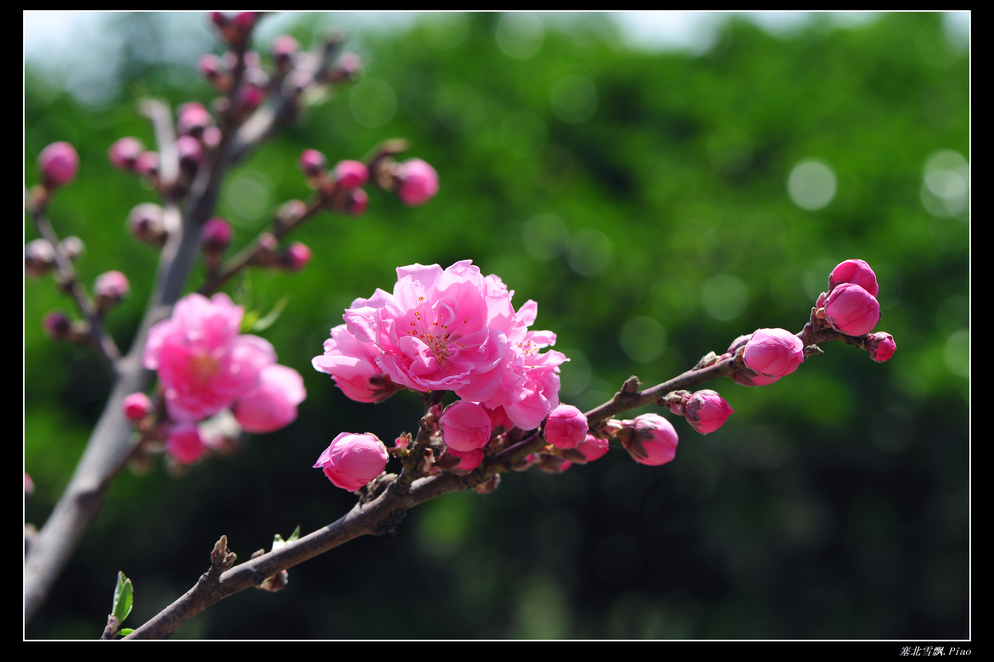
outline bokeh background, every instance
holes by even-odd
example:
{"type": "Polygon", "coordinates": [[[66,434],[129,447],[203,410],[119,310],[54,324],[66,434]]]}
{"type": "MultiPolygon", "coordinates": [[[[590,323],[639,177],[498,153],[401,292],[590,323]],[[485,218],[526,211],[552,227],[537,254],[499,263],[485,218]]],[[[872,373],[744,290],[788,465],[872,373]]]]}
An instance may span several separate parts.
{"type": "MultiPolygon", "coordinates": [[[[254,271],[228,289],[248,308],[265,312],[286,296],[284,316],[263,334],[304,378],[309,395],[296,422],[281,432],[252,438],[240,455],[203,462],[176,479],[160,463],[144,474],[125,470],[46,603],[24,632],[27,638],[95,638],[105,623],[119,569],[135,581],[135,627],[187,590],[207,567],[210,548],[222,533],[242,560],[300,524],[305,534],[338,518],[355,502],[310,465],[340,431],[371,431],[386,439],[416,428],[422,400],[407,392],[377,406],[352,403],[309,363],[352,299],[393,286],[396,266],[472,260],[515,290],[515,303],[539,302],[537,328],[553,330],[571,362],[563,367],[561,399],[587,409],[607,399],[631,373],[650,385],[680,374],[710,350],[722,352],[735,337],[761,327],[801,328],[832,267],[846,258],[865,258],[880,278],[881,329],[894,334],[899,352],[884,365],[851,347],[832,343],[788,378],[762,389],[715,382],[736,413],[721,430],[703,437],[673,417],[681,439],[676,461],[660,468],[636,465],[622,449],[556,476],[532,470],[506,476],[497,492],[449,494],[412,511],[392,537],[360,539],[292,570],[282,593],[246,592],[221,602],[180,629],[174,638],[465,639],[962,639],[970,636],[969,219],[969,15],[922,13],[839,15],[660,15],[475,13],[415,15],[295,14],[264,19],[255,44],[264,58],[275,35],[290,33],[305,45],[334,26],[343,26],[366,69],[361,81],[337,92],[230,174],[217,212],[236,225],[236,248],[263,232],[281,202],[310,194],[295,164],[301,150],[315,147],[334,161],[362,157],[383,139],[402,137],[440,172],[441,191],[428,205],[413,209],[376,190],[363,218],[323,215],[293,234],[315,252],[302,274],[254,271]],[[687,28],[666,32],[664,26],[689,17],[687,28]]],[[[134,295],[108,317],[118,344],[128,346],[152,283],[156,254],[124,231],[128,211],[156,196],[106,161],[107,146],[128,134],[154,145],[152,130],[135,108],[142,97],[209,103],[216,94],[195,72],[200,54],[223,52],[204,14],[122,13],[26,16],[59,27],[36,48],[26,32],[24,160],[26,185],[37,182],[36,155],[56,139],[73,142],[83,161],[77,181],[57,195],[49,213],[60,236],[79,235],[88,248],[76,266],[86,284],[107,269],[125,271],[134,295]]],[[[25,504],[25,521],[41,524],[68,480],[107,395],[108,381],[93,353],[46,339],[40,318],[71,305],[47,278],[24,284],[24,461],[37,489],[25,504]]],[[[26,216],[25,241],[37,235],[26,216]]]]}

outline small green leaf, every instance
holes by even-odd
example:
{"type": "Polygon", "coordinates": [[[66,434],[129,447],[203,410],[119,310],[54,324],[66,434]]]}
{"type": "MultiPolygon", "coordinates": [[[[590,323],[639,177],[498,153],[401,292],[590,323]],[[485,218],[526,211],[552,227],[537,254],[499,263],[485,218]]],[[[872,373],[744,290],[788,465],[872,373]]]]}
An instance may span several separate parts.
{"type": "Polygon", "coordinates": [[[288,543],[291,542],[296,541],[300,536],[300,525],[298,525],[287,541],[288,543]]]}
{"type": "Polygon", "coordinates": [[[124,628],[120,630],[119,629],[118,635],[119,633],[122,637],[130,634],[135,631],[134,630],[133,628],[124,628]]]}
{"type": "Polygon", "coordinates": [[[251,331],[259,332],[263,331],[273,324],[279,317],[288,301],[288,297],[284,296],[276,303],[270,312],[263,317],[259,317],[257,312],[251,311],[255,318],[250,328],[251,331]]]}
{"type": "Polygon", "coordinates": [[[123,622],[130,613],[132,606],[133,589],[131,580],[125,577],[123,573],[119,571],[114,596],[112,611],[112,615],[116,617],[119,622],[123,622]]]}

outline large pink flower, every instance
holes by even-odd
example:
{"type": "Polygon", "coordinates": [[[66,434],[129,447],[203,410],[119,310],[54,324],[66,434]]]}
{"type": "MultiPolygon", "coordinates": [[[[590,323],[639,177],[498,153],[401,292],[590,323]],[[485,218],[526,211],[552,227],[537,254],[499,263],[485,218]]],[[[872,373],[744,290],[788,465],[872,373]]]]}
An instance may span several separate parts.
{"type": "Polygon", "coordinates": [[[356,299],[344,315],[345,327],[332,329],[332,338],[325,342],[325,355],[312,360],[316,369],[331,374],[347,396],[360,401],[379,401],[383,384],[399,385],[418,391],[451,390],[464,400],[481,404],[490,411],[503,407],[504,414],[516,425],[529,429],[537,427],[553,407],[558,405],[559,367],[566,359],[561,353],[538,351],[556,342],[554,333],[528,331],[537,313],[537,304],[529,300],[517,314],[510,301],[513,295],[496,275],[485,276],[467,259],[443,270],[439,265],[413,265],[397,268],[398,280],[391,293],[378,289],[369,299],[356,299]]]}
{"type": "Polygon", "coordinates": [[[150,331],[143,358],[144,367],[156,371],[164,389],[166,405],[171,418],[178,421],[197,421],[212,415],[253,391],[258,386],[262,370],[276,361],[276,354],[269,342],[255,336],[238,334],[244,310],[233,303],[227,295],[218,293],[209,300],[200,294],[189,294],[176,304],[171,318],[158,323],[150,331]]]}
{"type": "Polygon", "coordinates": [[[249,433],[268,433],[284,427],[294,421],[297,416],[297,406],[307,397],[302,378],[297,371],[282,365],[274,364],[262,369],[258,387],[235,403],[232,412],[241,427],[249,433]]]}

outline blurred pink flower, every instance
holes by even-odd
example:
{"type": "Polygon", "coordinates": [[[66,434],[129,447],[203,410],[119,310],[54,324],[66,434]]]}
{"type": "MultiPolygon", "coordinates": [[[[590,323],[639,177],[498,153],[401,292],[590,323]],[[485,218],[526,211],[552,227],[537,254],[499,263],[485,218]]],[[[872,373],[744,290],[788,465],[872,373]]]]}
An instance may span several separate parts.
{"type": "Polygon", "coordinates": [[[261,372],[259,386],[250,393],[236,402],[232,410],[234,417],[245,431],[252,433],[265,433],[277,430],[293,422],[297,416],[297,406],[307,397],[302,377],[297,371],[285,366],[274,364],[266,367],[261,372]]]}
{"type": "Polygon", "coordinates": [[[66,142],[55,142],[44,148],[40,154],[38,160],[42,173],[42,177],[46,187],[51,188],[69,183],[75,178],[79,167],[79,157],[73,146],[66,142]]]}
{"type": "Polygon", "coordinates": [[[195,423],[181,423],[172,427],[166,442],[166,451],[181,464],[191,464],[197,461],[206,450],[206,446],[195,423]]]}
{"type": "Polygon", "coordinates": [[[439,186],[437,173],[431,165],[420,159],[411,159],[397,164],[395,175],[397,182],[397,194],[403,203],[412,206],[416,206],[424,204],[437,194],[439,186]]]}
{"type": "Polygon", "coordinates": [[[220,293],[210,299],[198,294],[189,294],[176,304],[171,318],[158,323],[150,330],[142,361],[147,369],[156,370],[164,391],[167,410],[173,419],[179,421],[198,421],[216,413],[257,388],[262,370],[276,361],[275,351],[267,341],[255,336],[238,334],[244,310],[233,303],[227,295],[220,293]]]}

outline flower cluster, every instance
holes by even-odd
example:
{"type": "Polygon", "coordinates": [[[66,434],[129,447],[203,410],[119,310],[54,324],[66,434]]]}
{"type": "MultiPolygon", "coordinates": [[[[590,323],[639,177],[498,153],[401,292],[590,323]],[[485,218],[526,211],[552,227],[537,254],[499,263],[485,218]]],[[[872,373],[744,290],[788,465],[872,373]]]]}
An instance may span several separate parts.
{"type": "Polygon", "coordinates": [[[832,272],[829,278],[829,291],[819,297],[818,306],[823,307],[826,321],[838,332],[851,336],[862,336],[873,330],[880,318],[880,308],[877,300],[878,286],[875,274],[865,261],[857,259],[850,259],[839,264],[832,272]]]}
{"type": "Polygon", "coordinates": [[[496,275],[485,276],[467,259],[443,270],[439,265],[425,266],[418,264],[397,268],[398,280],[391,293],[379,289],[368,299],[356,299],[344,315],[345,324],[334,327],[324,345],[324,354],[313,359],[313,368],[331,375],[347,397],[364,402],[380,401],[402,386],[420,392],[450,390],[463,400],[478,404],[498,418],[506,417],[513,425],[526,430],[536,428],[558,403],[559,366],[568,359],[558,351],[539,351],[555,343],[555,333],[529,330],[537,315],[537,303],[528,300],[517,312],[511,304],[513,294],[496,275]]]}
{"type": "MultiPolygon", "coordinates": [[[[182,463],[194,462],[202,454],[204,447],[195,423],[230,408],[243,430],[255,433],[274,431],[292,422],[297,417],[297,406],[306,396],[301,376],[296,371],[276,363],[276,354],[270,343],[260,337],[238,334],[244,311],[224,294],[216,294],[210,299],[198,294],[189,294],[176,304],[171,318],[158,323],[151,328],[143,357],[144,367],[157,371],[169,417],[173,423],[167,443],[167,450],[182,463]]],[[[125,402],[129,417],[136,416],[133,399],[125,402]]]]}

